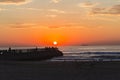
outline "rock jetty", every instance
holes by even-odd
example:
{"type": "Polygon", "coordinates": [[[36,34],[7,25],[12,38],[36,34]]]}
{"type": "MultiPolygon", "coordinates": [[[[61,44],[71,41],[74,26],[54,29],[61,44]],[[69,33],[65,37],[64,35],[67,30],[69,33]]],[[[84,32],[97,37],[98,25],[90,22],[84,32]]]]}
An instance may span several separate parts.
{"type": "Polygon", "coordinates": [[[9,50],[0,50],[0,60],[9,60],[24,61],[29,61],[44,60],[49,59],[54,57],[63,56],[63,53],[59,50],[57,49],[59,48],[53,47],[47,47],[43,48],[39,48],[27,49],[13,49],[9,48],[9,50]]]}

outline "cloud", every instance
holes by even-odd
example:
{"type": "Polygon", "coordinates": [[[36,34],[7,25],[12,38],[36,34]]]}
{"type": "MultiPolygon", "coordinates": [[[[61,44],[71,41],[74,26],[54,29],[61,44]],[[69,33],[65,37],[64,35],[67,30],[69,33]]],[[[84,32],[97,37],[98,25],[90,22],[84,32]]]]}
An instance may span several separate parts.
{"type": "Polygon", "coordinates": [[[114,6],[106,8],[93,8],[91,12],[91,14],[101,14],[108,15],[106,14],[113,15],[120,15],[120,5],[114,5],[114,6]]]}
{"type": "Polygon", "coordinates": [[[57,17],[57,15],[49,15],[51,14],[45,16],[53,18],[57,17]]]}
{"type": "Polygon", "coordinates": [[[7,10],[7,9],[0,8],[0,12],[1,11],[7,10]]]}
{"type": "Polygon", "coordinates": [[[50,1],[54,3],[58,3],[62,0],[52,0],[50,1]]]}
{"type": "Polygon", "coordinates": [[[120,0],[116,1],[119,2],[120,2],[120,0]]]}
{"type": "Polygon", "coordinates": [[[23,4],[25,4],[32,1],[30,0],[0,0],[0,4],[6,5],[13,4],[18,5],[23,4]]]}
{"type": "Polygon", "coordinates": [[[42,11],[42,9],[36,8],[15,8],[18,9],[28,10],[37,11],[42,11]]]}
{"type": "Polygon", "coordinates": [[[52,29],[65,28],[73,28],[71,27],[78,28],[83,28],[85,27],[78,25],[80,24],[74,23],[67,23],[69,24],[57,25],[53,26],[49,26],[47,27],[52,29]]]}
{"type": "Polygon", "coordinates": [[[67,12],[64,11],[55,9],[49,9],[48,11],[52,12],[57,13],[63,14],[67,12]]]}
{"type": "Polygon", "coordinates": [[[14,24],[10,24],[10,27],[15,28],[23,28],[34,27],[38,25],[31,23],[16,23],[14,24]]]}
{"type": "Polygon", "coordinates": [[[59,26],[48,26],[48,28],[54,28],[52,29],[61,28],[60,26],[59,26]]]}
{"type": "MultiPolygon", "coordinates": [[[[16,23],[14,24],[9,24],[9,27],[17,29],[21,29],[30,28],[38,28],[36,27],[43,28],[55,29],[66,28],[77,28],[82,29],[87,28],[89,27],[83,27],[85,26],[78,24],[80,23],[70,23],[57,25],[44,25],[37,23],[16,23]]],[[[91,28],[96,28],[96,26],[94,27],[92,26],[91,28]]]]}
{"type": "Polygon", "coordinates": [[[48,9],[47,11],[49,12],[46,12],[50,14],[46,15],[48,17],[54,18],[58,16],[58,14],[65,14],[66,12],[62,10],[54,9],[48,9]]]}
{"type": "Polygon", "coordinates": [[[98,3],[86,2],[82,3],[80,3],[79,2],[78,7],[83,7],[87,8],[96,6],[98,3]]]}

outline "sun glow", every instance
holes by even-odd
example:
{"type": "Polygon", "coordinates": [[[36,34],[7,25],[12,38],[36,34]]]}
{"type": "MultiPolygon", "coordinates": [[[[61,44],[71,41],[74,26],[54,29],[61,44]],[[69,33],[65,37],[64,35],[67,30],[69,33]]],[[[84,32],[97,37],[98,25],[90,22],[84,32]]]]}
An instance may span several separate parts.
{"type": "Polygon", "coordinates": [[[53,44],[56,45],[59,43],[57,41],[53,41],[53,44]]]}

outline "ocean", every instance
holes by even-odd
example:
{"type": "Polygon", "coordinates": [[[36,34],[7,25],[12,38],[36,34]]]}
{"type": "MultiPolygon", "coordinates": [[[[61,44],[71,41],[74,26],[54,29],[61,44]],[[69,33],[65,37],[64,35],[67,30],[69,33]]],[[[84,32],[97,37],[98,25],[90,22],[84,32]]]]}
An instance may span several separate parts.
{"type": "MultiPolygon", "coordinates": [[[[120,52],[120,45],[116,45],[112,46],[58,46],[59,49],[64,53],[75,53],[88,52],[120,52]]],[[[24,49],[33,48],[37,48],[35,47],[11,47],[13,49],[24,49]]],[[[1,47],[0,46],[0,50],[7,49],[10,47],[1,47]]],[[[38,47],[41,48],[45,48],[43,47],[38,47]]]]}
{"type": "Polygon", "coordinates": [[[59,49],[65,53],[75,53],[88,52],[120,52],[120,46],[66,46],[62,47],[58,47],[59,49]]]}
{"type": "Polygon", "coordinates": [[[55,58],[50,61],[102,61],[100,60],[105,61],[120,61],[120,46],[116,45],[118,46],[70,46],[58,47],[64,54],[64,56],[62,57],[55,58]]]}
{"type": "MultiPolygon", "coordinates": [[[[60,51],[61,50],[63,52],[64,56],[51,59],[50,61],[94,61],[94,60],[98,61],[100,60],[109,61],[113,60],[111,61],[117,61],[119,60],[120,62],[120,46],[116,45],[117,46],[62,46],[58,47],[60,51]]],[[[36,47],[12,47],[12,49],[23,49],[34,48],[36,47]]],[[[1,50],[4,49],[9,49],[6,47],[1,48],[3,47],[0,48],[1,50]]],[[[41,46],[40,48],[42,48],[41,46]]]]}

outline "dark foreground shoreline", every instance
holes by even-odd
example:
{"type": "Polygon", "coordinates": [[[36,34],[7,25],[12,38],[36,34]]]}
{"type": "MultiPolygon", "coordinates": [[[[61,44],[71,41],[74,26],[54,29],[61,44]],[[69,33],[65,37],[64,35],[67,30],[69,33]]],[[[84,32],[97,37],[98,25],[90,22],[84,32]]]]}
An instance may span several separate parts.
{"type": "Polygon", "coordinates": [[[81,62],[74,62],[76,61],[70,62],[60,62],[42,61],[33,61],[29,62],[25,61],[26,62],[18,61],[9,61],[11,62],[5,61],[0,61],[0,80],[120,80],[120,63],[119,61],[95,62],[91,61],[81,62]]]}

